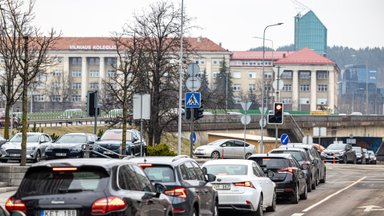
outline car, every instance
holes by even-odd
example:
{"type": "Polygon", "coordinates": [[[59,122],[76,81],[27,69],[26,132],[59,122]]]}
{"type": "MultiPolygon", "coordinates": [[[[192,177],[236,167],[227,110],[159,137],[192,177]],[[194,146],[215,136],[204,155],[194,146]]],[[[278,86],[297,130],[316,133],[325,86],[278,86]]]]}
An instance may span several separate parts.
{"type": "MultiPolygon", "coordinates": [[[[51,144],[52,141],[51,136],[45,133],[35,132],[28,132],[27,134],[26,155],[26,159],[35,162],[39,162],[45,155],[45,150],[47,146],[51,144]]],[[[21,149],[22,133],[17,133],[6,143],[0,147],[0,160],[4,162],[11,160],[21,160],[21,149]]]]}
{"type": "Polygon", "coordinates": [[[377,164],[377,161],[374,151],[370,150],[368,150],[368,153],[370,160],[369,160],[371,164],[377,164]]]}
{"type": "Polygon", "coordinates": [[[215,159],[222,158],[233,158],[231,159],[240,158],[246,158],[251,155],[257,152],[254,145],[247,143],[241,140],[233,139],[220,139],[209,143],[208,144],[197,147],[194,152],[193,152],[196,157],[203,158],[211,158],[215,159]]]}
{"type": "Polygon", "coordinates": [[[300,148],[297,148],[288,147],[284,148],[273,149],[268,153],[273,154],[291,154],[299,163],[301,167],[305,174],[307,183],[308,192],[312,192],[312,189],[316,189],[317,167],[313,164],[312,164],[309,153],[304,149],[300,148]]]}
{"type": "Polygon", "coordinates": [[[219,211],[235,210],[240,212],[249,213],[253,215],[263,215],[263,210],[272,211],[276,211],[276,200],[275,183],[268,178],[256,162],[248,160],[234,159],[229,159],[225,160],[214,160],[206,161],[202,166],[206,173],[216,175],[216,180],[212,184],[219,194],[219,211]]]}
{"type": "Polygon", "coordinates": [[[362,148],[362,152],[365,156],[366,160],[366,164],[369,164],[370,162],[370,158],[368,152],[369,151],[365,148],[362,148]]]}
{"type": "MultiPolygon", "coordinates": [[[[92,155],[98,157],[96,156],[116,157],[120,157],[120,151],[122,143],[122,129],[107,129],[103,134],[96,142],[94,146],[92,155]]],[[[146,146],[145,142],[141,142],[140,133],[136,130],[127,129],[126,134],[126,155],[135,155],[140,156],[141,151],[143,155],[146,154],[146,146]]]]}
{"type": "Polygon", "coordinates": [[[0,204],[0,216],[9,216],[10,215],[7,210],[5,210],[0,204]]]}
{"type": "Polygon", "coordinates": [[[167,187],[164,192],[170,199],[172,201],[173,209],[173,214],[178,216],[203,215],[218,216],[218,193],[212,186],[210,182],[215,180],[215,175],[205,175],[197,162],[193,159],[183,155],[179,156],[172,157],[166,156],[155,156],[142,158],[130,158],[127,160],[138,164],[144,171],[152,182],[158,182],[163,184],[167,187]]]}
{"type": "MultiPolygon", "coordinates": [[[[327,173],[325,163],[322,161],[321,154],[319,151],[318,147],[314,144],[293,143],[292,143],[287,144],[288,147],[301,148],[302,148],[308,152],[311,160],[311,162],[316,168],[316,186],[320,183],[325,183],[326,181],[326,175],[327,173]]],[[[282,145],[280,148],[284,148],[282,145]]]]}
{"type": "Polygon", "coordinates": [[[250,160],[254,161],[263,169],[264,173],[273,173],[268,175],[271,179],[276,185],[276,194],[278,199],[288,199],[292,203],[297,204],[300,199],[306,200],[308,195],[308,189],[306,180],[305,175],[296,159],[295,159],[289,154],[253,154],[246,160],[250,160]]]}
{"type": "Polygon", "coordinates": [[[346,163],[350,162],[351,163],[356,164],[357,160],[355,151],[352,149],[352,145],[343,143],[336,143],[329,145],[321,154],[322,159],[326,162],[333,162],[346,163]]]}
{"type": "Polygon", "coordinates": [[[26,213],[26,215],[37,215],[41,216],[58,215],[75,215],[79,216],[106,215],[122,216],[124,215],[151,216],[155,215],[172,216],[172,206],[168,198],[162,193],[166,187],[159,183],[151,183],[144,171],[134,163],[128,161],[115,159],[93,158],[81,159],[61,159],[45,161],[34,164],[27,170],[23,179],[15,194],[8,199],[5,205],[7,210],[11,212],[18,210],[26,213]]]}
{"type": "Polygon", "coordinates": [[[363,151],[361,147],[355,146],[354,146],[351,148],[355,151],[356,155],[356,162],[360,164],[365,164],[367,163],[367,159],[366,155],[363,151]]]}
{"type": "Polygon", "coordinates": [[[45,149],[45,159],[69,158],[82,158],[84,155],[83,146],[86,144],[93,145],[97,139],[97,136],[93,134],[89,133],[67,133],[62,136],[56,141],[50,145],[45,149]]]}

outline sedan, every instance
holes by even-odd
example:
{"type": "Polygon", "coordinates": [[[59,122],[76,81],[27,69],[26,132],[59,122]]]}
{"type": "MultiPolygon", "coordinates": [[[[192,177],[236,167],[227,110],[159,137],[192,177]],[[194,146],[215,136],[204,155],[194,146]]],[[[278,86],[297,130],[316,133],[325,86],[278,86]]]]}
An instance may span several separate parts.
{"type": "MultiPolygon", "coordinates": [[[[26,159],[36,162],[40,161],[44,156],[46,147],[51,144],[52,140],[48,134],[35,132],[28,132],[27,134],[26,155],[26,159]]],[[[10,141],[4,144],[0,148],[0,161],[15,160],[21,160],[21,149],[22,133],[16,133],[10,140],[10,141]]]]}
{"type": "Polygon", "coordinates": [[[377,162],[377,160],[375,154],[372,150],[368,150],[368,153],[370,160],[369,160],[371,164],[376,164],[377,162]]]}
{"type": "Polygon", "coordinates": [[[219,197],[219,210],[235,210],[243,212],[251,213],[254,215],[263,215],[263,210],[272,211],[276,211],[276,202],[275,183],[270,180],[267,176],[265,176],[261,168],[254,161],[244,160],[237,160],[233,159],[231,160],[214,160],[208,161],[203,164],[203,169],[208,174],[216,175],[216,180],[212,184],[214,188],[218,191],[219,197]]]}
{"type": "Polygon", "coordinates": [[[367,163],[367,159],[368,159],[366,156],[366,155],[363,151],[361,147],[355,146],[351,148],[355,151],[356,155],[356,159],[357,163],[361,164],[365,164],[367,163]]]}
{"type": "Polygon", "coordinates": [[[350,162],[356,164],[357,160],[355,151],[353,150],[351,144],[335,143],[330,145],[323,151],[322,150],[321,156],[324,161],[331,162],[335,162],[346,163],[350,162]]]}
{"type": "Polygon", "coordinates": [[[220,158],[246,158],[255,153],[256,153],[256,150],[254,145],[245,142],[241,140],[231,139],[220,139],[215,141],[214,141],[205,145],[199,146],[199,147],[195,149],[194,154],[196,157],[204,158],[202,157],[209,158],[217,159],[220,158]]]}
{"type": "Polygon", "coordinates": [[[48,146],[45,150],[45,159],[68,158],[79,158],[83,157],[84,152],[83,151],[83,145],[88,144],[92,145],[93,144],[94,144],[97,138],[96,135],[88,133],[67,133],[62,136],[55,142],[48,146]]]}

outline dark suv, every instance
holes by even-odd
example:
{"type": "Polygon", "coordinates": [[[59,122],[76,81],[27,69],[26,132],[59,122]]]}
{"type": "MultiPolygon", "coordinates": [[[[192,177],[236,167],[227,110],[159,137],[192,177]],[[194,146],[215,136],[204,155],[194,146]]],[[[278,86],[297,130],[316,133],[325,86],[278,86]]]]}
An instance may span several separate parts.
{"type": "Polygon", "coordinates": [[[159,157],[131,158],[127,160],[137,163],[144,171],[153,182],[159,182],[165,185],[166,187],[164,194],[168,195],[173,205],[173,211],[174,215],[184,215],[188,216],[195,215],[207,215],[218,216],[218,196],[217,191],[212,188],[211,181],[215,181],[216,177],[210,174],[205,175],[196,161],[186,156],[166,157],[157,156],[159,157]]]}
{"type": "Polygon", "coordinates": [[[327,162],[333,162],[333,161],[342,163],[346,163],[350,162],[354,164],[356,164],[357,160],[355,151],[353,150],[351,145],[349,144],[337,143],[329,145],[325,150],[322,151],[321,155],[323,160],[327,162]]]}
{"type": "Polygon", "coordinates": [[[6,207],[9,212],[18,211],[22,211],[29,215],[37,215],[41,216],[58,215],[84,216],[99,215],[111,215],[115,216],[132,215],[151,216],[156,215],[173,216],[172,206],[167,196],[161,193],[166,187],[159,183],[152,184],[142,169],[135,164],[128,161],[113,159],[99,159],[66,159],[45,161],[31,166],[27,171],[16,193],[6,201],[6,207]]]}

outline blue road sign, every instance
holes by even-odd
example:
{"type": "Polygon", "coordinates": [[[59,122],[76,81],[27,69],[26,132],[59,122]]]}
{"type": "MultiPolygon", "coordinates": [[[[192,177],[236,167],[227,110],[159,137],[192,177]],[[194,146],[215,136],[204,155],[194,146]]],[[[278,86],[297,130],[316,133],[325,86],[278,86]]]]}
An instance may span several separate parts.
{"type": "Polygon", "coordinates": [[[193,145],[196,141],[196,133],[195,132],[191,132],[190,136],[190,140],[193,145]]]}
{"type": "Polygon", "coordinates": [[[289,140],[289,138],[287,134],[285,133],[283,133],[280,138],[281,143],[284,145],[288,144],[289,140]]]}
{"type": "Polygon", "coordinates": [[[185,107],[188,108],[200,108],[201,104],[201,93],[199,92],[186,92],[185,97],[185,107]]]}

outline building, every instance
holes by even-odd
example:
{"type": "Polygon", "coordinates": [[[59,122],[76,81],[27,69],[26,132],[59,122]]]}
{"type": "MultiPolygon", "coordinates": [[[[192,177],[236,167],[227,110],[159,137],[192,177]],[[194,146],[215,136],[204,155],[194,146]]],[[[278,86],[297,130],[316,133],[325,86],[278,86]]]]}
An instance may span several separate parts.
{"type": "MultiPolygon", "coordinates": [[[[118,63],[114,42],[108,37],[63,37],[58,40],[53,49],[49,51],[49,55],[58,59],[58,63],[48,69],[47,74],[37,77],[36,83],[32,87],[32,93],[31,108],[34,112],[53,111],[60,111],[69,108],[80,108],[85,109],[86,96],[88,91],[101,90],[102,81],[115,73],[115,67],[118,63]]],[[[200,37],[196,38],[185,38],[191,46],[191,49],[195,52],[189,61],[199,63],[201,73],[206,70],[209,82],[213,83],[214,76],[219,70],[221,61],[225,60],[229,63],[230,52],[220,46],[207,38],[200,37]]],[[[20,110],[19,104],[14,107],[15,111],[20,110]]]]}
{"type": "Polygon", "coordinates": [[[327,54],[327,29],[317,16],[316,16],[314,12],[310,10],[302,16],[299,14],[295,16],[294,45],[296,51],[300,50],[304,48],[308,48],[313,50],[322,55],[327,54]]]}

